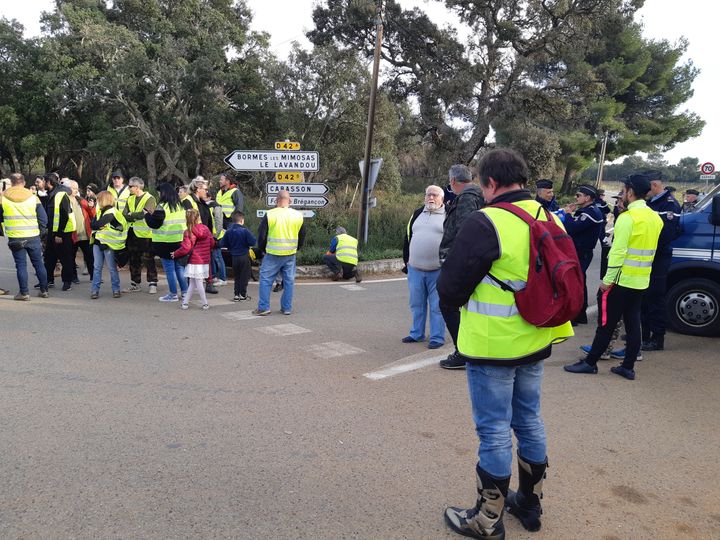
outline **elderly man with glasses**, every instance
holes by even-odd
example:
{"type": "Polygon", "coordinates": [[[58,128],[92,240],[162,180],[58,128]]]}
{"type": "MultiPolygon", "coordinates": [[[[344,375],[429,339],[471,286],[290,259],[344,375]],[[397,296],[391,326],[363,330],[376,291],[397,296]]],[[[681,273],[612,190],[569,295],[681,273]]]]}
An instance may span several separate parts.
{"type": "Polygon", "coordinates": [[[566,215],[564,222],[565,228],[573,240],[583,272],[584,280],[584,299],[583,308],[573,322],[574,326],[578,324],[587,324],[587,289],[586,274],[592,260],[594,249],[604,228],[605,219],[601,211],[597,206],[598,192],[592,185],[579,185],[576,191],[575,202],[565,207],[566,215]]]}
{"type": "Polygon", "coordinates": [[[424,206],[415,210],[407,226],[403,248],[404,272],[408,273],[408,281],[410,297],[410,307],[412,314],[412,325],[409,335],[401,339],[405,343],[423,342],[426,338],[425,333],[426,320],[429,312],[430,336],[428,348],[435,349],[445,345],[445,323],[440,309],[436,283],[440,273],[439,247],[443,237],[443,225],[445,217],[444,190],[436,185],[431,185],[426,188],[424,206]]]}

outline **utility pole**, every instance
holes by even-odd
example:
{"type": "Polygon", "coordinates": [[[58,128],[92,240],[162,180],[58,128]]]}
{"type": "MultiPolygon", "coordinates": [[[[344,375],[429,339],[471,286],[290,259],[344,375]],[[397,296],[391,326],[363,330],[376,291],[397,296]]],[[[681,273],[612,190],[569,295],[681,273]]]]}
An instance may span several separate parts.
{"type": "Polygon", "coordinates": [[[604,164],[605,160],[607,143],[608,139],[608,131],[606,131],[604,135],[603,143],[602,143],[600,156],[599,161],[598,171],[596,176],[595,187],[599,188],[603,178],[604,164]]]}
{"type": "Polygon", "coordinates": [[[380,57],[383,31],[383,0],[377,0],[376,19],[375,18],[376,30],[376,39],[373,70],[372,76],[366,137],[360,206],[358,229],[358,240],[361,246],[367,245],[368,239],[368,219],[370,191],[369,184],[369,176],[371,161],[372,140],[373,138],[375,110],[378,81],[380,57]]]}

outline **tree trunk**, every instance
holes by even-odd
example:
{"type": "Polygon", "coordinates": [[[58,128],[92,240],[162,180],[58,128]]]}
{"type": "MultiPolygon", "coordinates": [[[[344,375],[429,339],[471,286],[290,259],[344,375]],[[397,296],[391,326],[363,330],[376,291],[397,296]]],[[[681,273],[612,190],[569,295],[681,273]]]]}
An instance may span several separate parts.
{"type": "Polygon", "coordinates": [[[147,182],[148,189],[155,189],[157,178],[156,154],[155,150],[146,153],[147,182]]]}
{"type": "Polygon", "coordinates": [[[569,162],[565,167],[565,171],[561,188],[559,191],[560,194],[568,194],[572,185],[573,174],[573,170],[569,162]]]}
{"type": "Polygon", "coordinates": [[[15,149],[13,145],[9,143],[8,148],[11,156],[13,169],[13,172],[17,173],[21,172],[21,166],[15,149]]]}

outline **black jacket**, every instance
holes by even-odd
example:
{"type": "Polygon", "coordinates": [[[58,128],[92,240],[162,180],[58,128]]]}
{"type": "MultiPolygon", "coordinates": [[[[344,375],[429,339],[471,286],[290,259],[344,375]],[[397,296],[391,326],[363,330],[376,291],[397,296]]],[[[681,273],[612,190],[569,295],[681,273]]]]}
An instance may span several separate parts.
{"type": "Polygon", "coordinates": [[[661,217],[663,221],[663,227],[659,236],[657,252],[658,256],[670,256],[671,252],[670,243],[680,235],[680,217],[682,210],[680,205],[671,193],[666,190],[655,200],[648,200],[647,205],[661,217]]]}
{"type": "MultiPolygon", "coordinates": [[[[68,194],[68,196],[63,198],[59,207],[59,222],[57,234],[62,234],[69,218],[69,216],[72,212],[72,208],[69,197],[71,196],[72,190],[62,185],[57,185],[53,190],[48,193],[46,211],[48,218],[48,231],[52,231],[53,227],[55,199],[56,196],[63,192],[68,194]]],[[[81,215],[78,219],[82,222],[83,218],[81,215]]],[[[78,226],[82,225],[78,222],[78,226]]]]}
{"type": "Polygon", "coordinates": [[[407,274],[407,266],[409,259],[409,247],[412,236],[412,232],[413,224],[420,214],[424,211],[425,207],[421,206],[413,212],[408,225],[406,227],[403,242],[403,260],[405,265],[402,271],[407,274]]]}
{"type": "Polygon", "coordinates": [[[565,219],[564,224],[567,231],[573,240],[577,251],[590,251],[594,249],[601,235],[604,236],[605,218],[601,211],[594,203],[586,207],[577,209],[572,215],[568,214],[565,219]]]}
{"type": "Polygon", "coordinates": [[[466,218],[472,213],[484,207],[485,203],[480,187],[474,184],[470,184],[456,197],[445,205],[445,217],[443,229],[443,237],[440,244],[439,255],[441,264],[445,259],[457,234],[466,218]]]}
{"type": "MultiPolygon", "coordinates": [[[[493,264],[500,256],[500,247],[498,237],[494,226],[488,217],[482,212],[474,212],[468,217],[458,233],[444,263],[441,268],[437,286],[441,304],[452,308],[459,308],[467,303],[476,287],[489,272],[493,264]]],[[[532,363],[549,357],[551,353],[551,345],[540,351],[527,356],[510,361],[506,360],[466,358],[467,362],[478,364],[514,366],[532,363]]],[[[522,189],[505,193],[494,199],[492,203],[506,202],[511,203],[523,200],[533,200],[529,190],[522,189]]]]}
{"type": "MultiPolygon", "coordinates": [[[[164,242],[153,242],[152,246],[154,254],[163,259],[171,259],[170,254],[180,248],[181,242],[174,242],[170,243],[164,242]]],[[[152,229],[158,229],[163,225],[166,215],[163,207],[159,203],[152,214],[145,214],[145,223],[152,229]]]]}

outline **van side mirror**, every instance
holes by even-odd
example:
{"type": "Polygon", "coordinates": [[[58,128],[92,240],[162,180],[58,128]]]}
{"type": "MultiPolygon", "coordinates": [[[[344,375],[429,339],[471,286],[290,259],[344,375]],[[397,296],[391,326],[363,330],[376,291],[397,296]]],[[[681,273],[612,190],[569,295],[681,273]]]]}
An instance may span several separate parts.
{"type": "Polygon", "coordinates": [[[711,214],[709,217],[709,222],[715,226],[720,226],[720,195],[715,195],[712,200],[711,214]]]}

